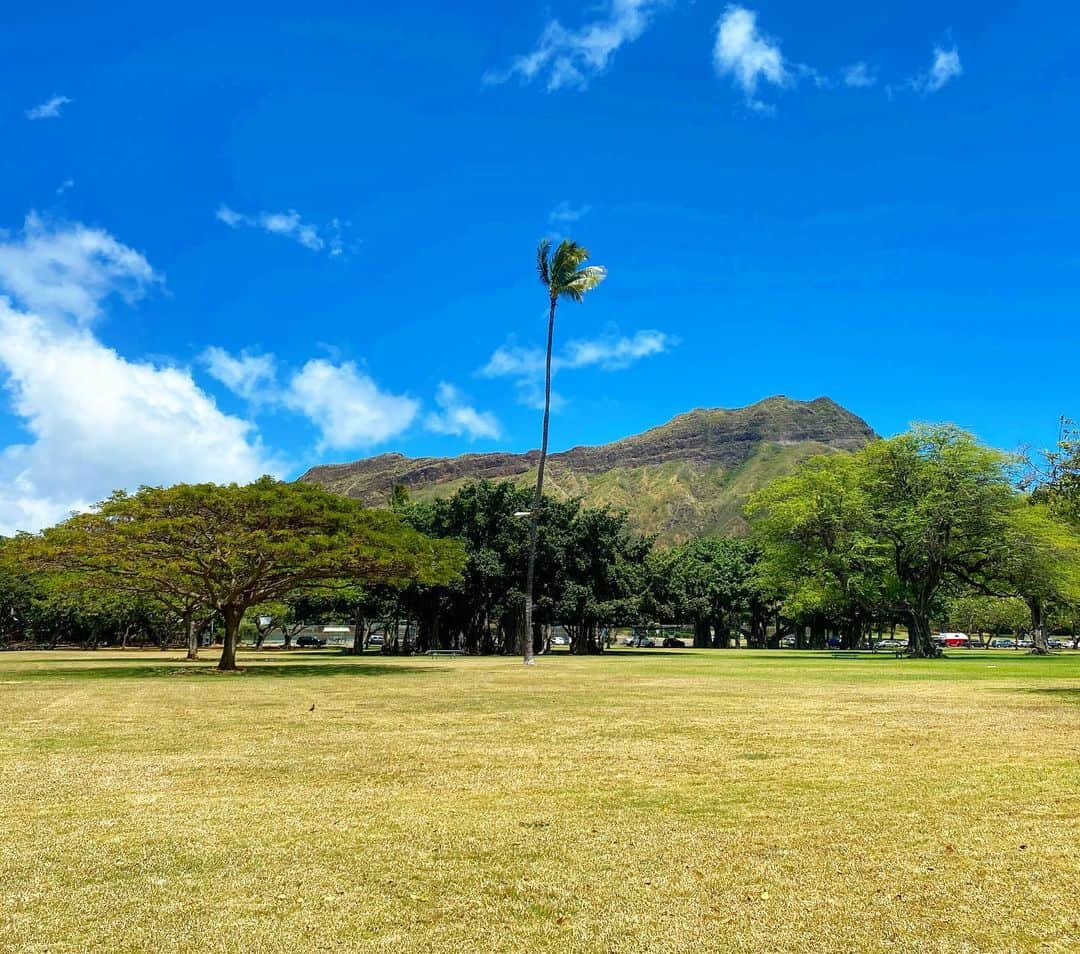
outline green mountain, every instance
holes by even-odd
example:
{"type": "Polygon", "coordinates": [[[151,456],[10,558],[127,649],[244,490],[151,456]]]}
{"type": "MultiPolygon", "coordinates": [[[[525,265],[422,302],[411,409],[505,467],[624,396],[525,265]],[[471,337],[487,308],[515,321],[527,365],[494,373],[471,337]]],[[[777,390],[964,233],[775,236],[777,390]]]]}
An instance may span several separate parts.
{"type": "MultiPolygon", "coordinates": [[[[740,533],[745,527],[741,512],[747,496],[774,478],[790,472],[798,462],[816,454],[855,451],[875,437],[869,425],[825,396],[808,403],[776,396],[740,409],[698,409],[678,416],[666,424],[603,446],[579,447],[550,455],[545,489],[558,496],[578,495],[593,505],[609,504],[629,511],[637,528],[671,544],[702,533],[740,533]]],[[[451,458],[409,458],[399,454],[385,454],[353,462],[314,467],[300,478],[376,506],[385,504],[395,483],[405,486],[416,500],[448,495],[467,482],[478,479],[509,479],[526,486],[535,481],[538,450],[523,454],[497,453],[469,454],[451,458]]]]}

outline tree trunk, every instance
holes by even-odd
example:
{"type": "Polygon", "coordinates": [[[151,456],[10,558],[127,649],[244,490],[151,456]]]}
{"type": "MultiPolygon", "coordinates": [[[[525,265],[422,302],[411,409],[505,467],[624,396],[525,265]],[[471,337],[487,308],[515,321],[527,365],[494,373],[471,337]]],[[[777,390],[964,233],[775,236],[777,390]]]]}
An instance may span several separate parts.
{"type": "Polygon", "coordinates": [[[366,620],[357,616],[354,620],[354,635],[353,644],[351,652],[354,655],[361,655],[366,647],[366,637],[367,629],[366,620]]]}
{"type": "Polygon", "coordinates": [[[578,625],[566,628],[571,632],[571,645],[570,650],[572,654],[581,655],[598,654],[602,651],[597,639],[597,626],[595,622],[582,622],[578,625]]]}
{"type": "Polygon", "coordinates": [[[1032,622],[1032,645],[1031,653],[1038,655],[1048,655],[1050,651],[1044,623],[1043,607],[1041,600],[1034,598],[1028,601],[1032,622]]]}
{"type": "Polygon", "coordinates": [[[194,614],[189,614],[184,619],[186,629],[187,645],[187,652],[186,657],[189,661],[198,659],[198,629],[195,622],[194,614]]]}
{"type": "Polygon", "coordinates": [[[222,654],[217,668],[221,671],[233,671],[237,670],[236,659],[236,652],[238,643],[240,626],[243,614],[243,608],[228,606],[223,609],[222,614],[224,618],[224,636],[222,654]]]}
{"type": "Polygon", "coordinates": [[[539,512],[541,506],[548,444],[550,409],[552,350],[557,299],[552,295],[550,302],[547,337],[545,381],[545,400],[542,431],[542,437],[537,479],[530,518],[530,540],[526,587],[525,616],[525,633],[523,659],[524,665],[534,665],[533,642],[531,636],[533,629],[533,603],[539,512]]]}
{"type": "Polygon", "coordinates": [[[694,631],[693,644],[694,648],[711,648],[711,637],[710,626],[708,620],[699,619],[694,621],[694,631]]]}
{"type": "Polygon", "coordinates": [[[935,658],[941,655],[940,649],[933,641],[930,630],[929,614],[925,612],[913,609],[905,613],[909,632],[908,649],[908,655],[917,658],[935,658]]]}

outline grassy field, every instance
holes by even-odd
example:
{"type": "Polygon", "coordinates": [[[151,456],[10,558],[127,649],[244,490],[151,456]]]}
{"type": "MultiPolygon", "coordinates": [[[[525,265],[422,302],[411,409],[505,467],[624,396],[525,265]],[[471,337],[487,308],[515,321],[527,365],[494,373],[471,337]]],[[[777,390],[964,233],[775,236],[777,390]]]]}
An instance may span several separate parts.
{"type": "Polygon", "coordinates": [[[1080,945],[1080,654],[1040,659],[1013,652],[962,652],[938,662],[774,652],[686,652],[545,658],[532,672],[507,659],[353,659],[330,652],[261,655],[240,675],[220,675],[167,653],[0,653],[0,952],[644,951],[1076,951],[1080,945]]]}

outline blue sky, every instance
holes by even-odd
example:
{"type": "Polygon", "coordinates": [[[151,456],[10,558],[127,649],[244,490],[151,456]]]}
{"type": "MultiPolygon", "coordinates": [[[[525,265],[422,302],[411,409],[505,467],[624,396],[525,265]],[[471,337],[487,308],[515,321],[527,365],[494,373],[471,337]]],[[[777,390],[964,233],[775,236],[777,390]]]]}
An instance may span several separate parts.
{"type": "Polygon", "coordinates": [[[266,470],[290,477],[312,465],[394,450],[413,455],[535,447],[544,296],[532,270],[535,242],[544,235],[572,235],[610,275],[584,305],[564,305],[558,321],[554,448],[614,440],[694,407],[739,406],[778,392],[805,399],[827,394],[890,434],[914,420],[956,421],[1003,448],[1051,442],[1060,413],[1077,414],[1078,164],[1076,10],[1065,4],[911,2],[889,4],[624,0],[446,4],[419,0],[410,4],[190,4],[181,12],[138,4],[26,4],[3,13],[0,54],[7,68],[0,93],[0,374],[6,387],[0,421],[0,531],[44,524],[121,486],[188,480],[245,480],[266,470]]]}

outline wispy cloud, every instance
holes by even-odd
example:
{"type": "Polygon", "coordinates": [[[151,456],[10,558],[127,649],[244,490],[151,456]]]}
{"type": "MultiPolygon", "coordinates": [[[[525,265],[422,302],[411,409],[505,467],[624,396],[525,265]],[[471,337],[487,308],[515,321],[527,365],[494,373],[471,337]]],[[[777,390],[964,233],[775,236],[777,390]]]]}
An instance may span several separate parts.
{"type": "Polygon", "coordinates": [[[100,316],[104,300],[114,293],[129,302],[137,300],[162,279],[142,254],[122,244],[105,231],[79,224],[69,225],[53,223],[32,212],[26,218],[20,240],[4,241],[0,232],[0,277],[9,293],[25,308],[49,318],[61,316],[89,324],[100,316]]]}
{"type": "Polygon", "coordinates": [[[251,227],[288,238],[313,251],[326,251],[333,257],[343,255],[342,224],[338,218],[333,219],[323,228],[303,221],[297,211],[273,212],[264,211],[252,214],[238,212],[223,203],[215,213],[217,219],[232,228],[251,227]]]}
{"type": "MultiPolygon", "coordinates": [[[[756,112],[773,114],[776,107],[761,95],[764,86],[777,90],[792,87],[808,82],[821,89],[865,89],[878,84],[877,69],[864,60],[855,61],[838,71],[822,70],[807,64],[788,60],[781,51],[779,40],[766,34],[759,28],[757,12],[740,5],[731,4],[717,22],[713,56],[714,68],[719,76],[730,78],[736,88],[740,90],[748,107],[756,112]]],[[[927,70],[901,84],[899,88],[907,88],[926,94],[938,91],[950,81],[963,73],[958,50],[935,47],[933,62],[927,70]]],[[[898,87],[885,85],[885,92],[890,98],[898,87]]]]}
{"type": "Polygon", "coordinates": [[[73,102],[68,96],[56,95],[38,105],[26,110],[25,114],[28,120],[37,120],[53,118],[59,118],[63,107],[73,102]]]}
{"type": "Polygon", "coordinates": [[[910,79],[910,86],[919,93],[926,94],[938,91],[953,79],[962,75],[963,70],[957,48],[955,46],[950,49],[935,46],[933,60],[928,70],[910,79]]]}
{"type": "Polygon", "coordinates": [[[426,428],[439,434],[465,436],[472,440],[480,438],[498,439],[503,432],[496,417],[491,412],[481,412],[468,403],[468,399],[454,386],[446,382],[440,382],[435,399],[440,410],[428,414],[425,421],[426,428]]]}
{"type": "Polygon", "coordinates": [[[276,361],[272,353],[259,354],[243,351],[239,355],[234,355],[217,346],[211,346],[204,350],[199,359],[212,377],[238,396],[255,403],[272,400],[273,396],[267,392],[272,389],[276,379],[276,361]]]}
{"type": "Polygon", "coordinates": [[[595,365],[606,371],[623,370],[643,358],[663,353],[675,344],[675,340],[663,332],[645,329],[629,337],[609,337],[598,339],[585,339],[569,341],[561,363],[561,367],[580,368],[595,365]]]}
{"type": "Polygon", "coordinates": [[[74,179],[69,177],[64,180],[56,189],[56,195],[61,196],[66,192],[73,188],[75,184],[74,179]]]}
{"type": "Polygon", "coordinates": [[[713,54],[714,67],[720,76],[729,76],[742,92],[749,107],[760,112],[770,112],[775,108],[758,97],[759,84],[764,83],[777,87],[789,86],[793,81],[792,73],[785,61],[778,42],[758,30],[756,13],[744,7],[730,5],[718,21],[713,54]]]}
{"type": "Polygon", "coordinates": [[[859,61],[844,68],[842,75],[844,85],[853,88],[867,88],[875,85],[877,81],[876,72],[865,61],[859,61]]]}
{"type": "Polygon", "coordinates": [[[576,205],[564,200],[557,205],[549,214],[549,223],[556,226],[563,226],[578,222],[592,210],[588,204],[576,205]]]}
{"type": "Polygon", "coordinates": [[[610,0],[599,8],[605,12],[603,16],[576,29],[569,29],[553,18],[547,23],[535,48],[531,51],[514,59],[508,69],[485,73],[484,82],[491,84],[503,83],[516,76],[526,83],[545,76],[547,91],[586,88],[590,79],[606,69],[617,51],[624,45],[638,39],[645,31],[658,10],[668,5],[669,0],[610,0]]]}
{"type": "MultiPolygon", "coordinates": [[[[626,369],[642,359],[666,352],[677,344],[677,339],[658,330],[642,330],[630,336],[611,334],[592,339],[571,340],[559,354],[552,356],[552,375],[565,371],[593,367],[609,372],[626,369]]],[[[497,348],[479,373],[484,378],[513,378],[520,402],[532,407],[543,406],[543,378],[545,355],[543,349],[516,345],[511,343],[497,348]]],[[[553,395],[553,406],[558,407],[562,402],[561,396],[553,395]]]]}

